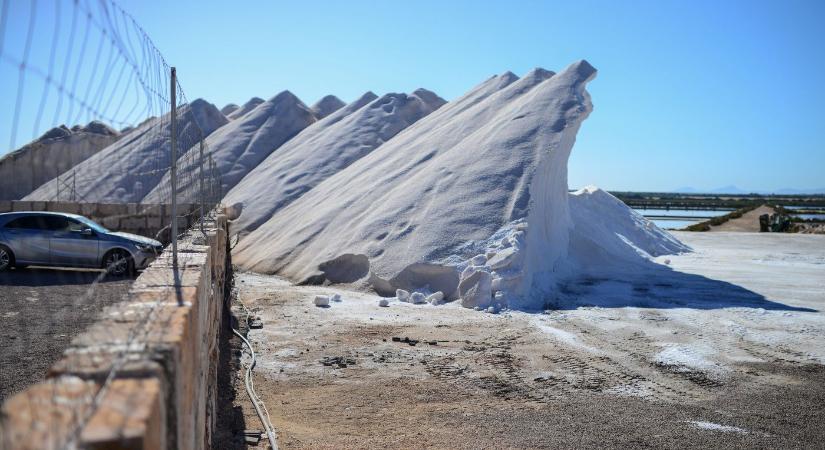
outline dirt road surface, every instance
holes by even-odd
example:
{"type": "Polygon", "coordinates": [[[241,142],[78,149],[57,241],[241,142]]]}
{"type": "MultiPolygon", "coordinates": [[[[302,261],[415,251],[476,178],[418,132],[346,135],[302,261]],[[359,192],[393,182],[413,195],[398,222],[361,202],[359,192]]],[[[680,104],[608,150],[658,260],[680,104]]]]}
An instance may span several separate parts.
{"type": "Polygon", "coordinates": [[[63,269],[25,268],[0,272],[0,401],[31,384],[43,379],[48,368],[58,359],[73,337],[83,331],[94,322],[97,315],[104,307],[121,300],[133,282],[132,278],[103,278],[100,271],[63,269]]]}
{"type": "MultiPolygon", "coordinates": [[[[260,356],[254,381],[278,431],[280,448],[780,448],[817,448],[825,441],[825,290],[825,237],[736,233],[676,233],[697,252],[666,258],[677,275],[663,279],[631,280],[585,280],[571,287],[581,304],[536,314],[514,311],[488,315],[452,304],[437,306],[394,302],[382,309],[375,295],[337,287],[295,286],[275,277],[244,273],[236,277],[240,300],[263,318],[264,328],[248,333],[260,356]],[[324,309],[311,305],[315,294],[341,293],[342,301],[324,309]]],[[[234,405],[243,409],[245,428],[262,427],[242,393],[234,405]]]]}
{"type": "Polygon", "coordinates": [[[768,206],[763,205],[755,209],[744,214],[739,218],[730,220],[718,226],[712,226],[709,231],[718,232],[760,232],[759,216],[766,214],[772,214],[776,211],[768,206]]]}

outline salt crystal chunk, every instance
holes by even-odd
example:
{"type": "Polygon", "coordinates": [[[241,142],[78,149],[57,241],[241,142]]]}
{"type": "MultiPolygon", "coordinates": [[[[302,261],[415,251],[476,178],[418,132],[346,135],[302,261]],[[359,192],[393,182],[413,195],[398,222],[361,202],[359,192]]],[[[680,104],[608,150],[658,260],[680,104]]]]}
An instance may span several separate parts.
{"type": "Polygon", "coordinates": [[[330,300],[328,296],[322,295],[317,295],[314,300],[315,307],[316,306],[329,306],[330,300]]]}
{"type": "Polygon", "coordinates": [[[415,292],[411,294],[410,298],[410,302],[414,304],[422,304],[426,302],[426,296],[422,293],[419,292],[415,292]]]}
{"type": "Polygon", "coordinates": [[[431,304],[436,305],[440,304],[443,300],[444,296],[443,292],[439,291],[436,292],[426,297],[426,301],[431,304]]]}

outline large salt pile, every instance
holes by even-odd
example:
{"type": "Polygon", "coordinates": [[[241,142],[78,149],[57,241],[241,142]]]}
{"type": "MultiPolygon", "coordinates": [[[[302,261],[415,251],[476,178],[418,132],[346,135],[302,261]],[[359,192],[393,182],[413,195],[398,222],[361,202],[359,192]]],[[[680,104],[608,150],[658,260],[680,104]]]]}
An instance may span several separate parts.
{"type": "Polygon", "coordinates": [[[253,230],[266,221],[277,211],[317,185],[325,179],[365,156],[404,129],[443,105],[445,101],[431,92],[420,89],[409,95],[392,93],[376,98],[371,92],[309,127],[272,154],[237,185],[224,199],[225,204],[243,203],[243,212],[233,225],[233,231],[243,233],[253,230]]]}
{"type": "Polygon", "coordinates": [[[572,223],[568,264],[573,272],[580,273],[590,271],[603,272],[612,268],[628,269],[628,265],[648,264],[653,257],[692,251],[691,249],[629,207],[616,197],[596,187],[590,186],[569,194],[569,200],[572,223]]]}
{"type": "MultiPolygon", "coordinates": [[[[261,98],[257,97],[253,97],[245,103],[240,107],[236,107],[226,116],[230,120],[234,120],[243,116],[255,109],[259,105],[265,102],[265,100],[261,98]]],[[[236,104],[231,106],[237,106],[236,104]]]]}
{"type": "MultiPolygon", "coordinates": [[[[259,104],[252,110],[242,115],[213,133],[206,140],[206,145],[221,175],[222,190],[225,192],[231,189],[251,171],[286,142],[317,120],[312,111],[299,99],[288,91],[284,91],[264,102],[259,104]]],[[[179,201],[196,202],[199,191],[199,144],[195,144],[180,161],[182,161],[178,168],[179,180],[178,187],[179,201]]],[[[143,200],[147,203],[159,203],[169,196],[172,189],[168,172],[159,184],[143,200]]]]}
{"type": "MultiPolygon", "coordinates": [[[[442,291],[448,299],[458,297],[460,276],[456,261],[475,256],[472,243],[485,241],[509,223],[522,219],[530,231],[520,244],[520,277],[511,281],[513,285],[511,306],[528,306],[554,285],[554,271],[567,252],[571,225],[567,195],[567,161],[580,125],[592,109],[585,87],[597,71],[583,60],[556,74],[538,68],[517,81],[510,73],[489,80],[462,98],[439,109],[294,201],[241,241],[233,257],[244,267],[263,272],[277,272],[300,281],[346,281],[369,275],[372,286],[381,293],[393,294],[396,289],[442,291]]],[[[473,279],[486,286],[492,280],[477,274],[473,279]]]]}
{"type": "MultiPolygon", "coordinates": [[[[62,174],[114,142],[120,137],[119,133],[101,122],[93,121],[85,126],[75,126],[71,128],[64,126],[54,128],[32,142],[0,158],[0,200],[17,200],[27,195],[46,182],[62,174]]],[[[62,200],[71,199],[70,194],[62,196],[62,200]]]]}
{"type": "Polygon", "coordinates": [[[227,116],[239,109],[240,107],[239,105],[232,103],[225,105],[224,107],[220,109],[221,113],[227,116]]]}
{"type": "Polygon", "coordinates": [[[345,103],[334,95],[326,95],[314,104],[312,105],[311,109],[318,119],[322,119],[328,116],[334,112],[345,106],[345,103]]]}
{"type": "MultiPolygon", "coordinates": [[[[136,128],[130,131],[117,141],[77,165],[73,168],[76,197],[86,202],[111,202],[115,203],[140,202],[159,182],[170,166],[169,113],[160,118],[149,119],[136,128]]],[[[195,143],[202,132],[207,136],[228,122],[227,118],[213,105],[201,99],[197,99],[189,104],[178,108],[178,120],[177,133],[180,148],[188,148],[195,143]]],[[[50,180],[23,199],[28,200],[54,200],[57,196],[57,188],[54,180],[50,180]]]]}

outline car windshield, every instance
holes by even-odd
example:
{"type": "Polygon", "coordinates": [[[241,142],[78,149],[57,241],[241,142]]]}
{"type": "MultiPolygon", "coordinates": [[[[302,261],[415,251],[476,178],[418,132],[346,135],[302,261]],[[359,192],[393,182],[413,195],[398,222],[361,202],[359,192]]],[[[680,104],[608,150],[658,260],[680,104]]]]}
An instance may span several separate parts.
{"type": "Polygon", "coordinates": [[[103,233],[110,232],[106,228],[87,218],[80,216],[76,216],[75,219],[79,221],[93,230],[97,232],[103,233]]]}

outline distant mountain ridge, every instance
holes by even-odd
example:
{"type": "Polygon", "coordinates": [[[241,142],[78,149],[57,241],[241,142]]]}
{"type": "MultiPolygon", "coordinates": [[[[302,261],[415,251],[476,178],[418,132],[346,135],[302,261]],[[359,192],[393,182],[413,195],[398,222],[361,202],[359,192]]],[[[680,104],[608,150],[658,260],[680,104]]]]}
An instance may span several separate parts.
{"type": "Polygon", "coordinates": [[[681,187],[669,191],[674,193],[695,194],[737,194],[741,195],[750,194],[755,194],[768,195],[772,194],[781,195],[812,195],[825,194],[825,187],[821,188],[806,189],[794,188],[780,188],[772,190],[761,189],[755,190],[749,190],[740,188],[734,185],[730,185],[711,189],[699,189],[692,187],[681,187]]]}

